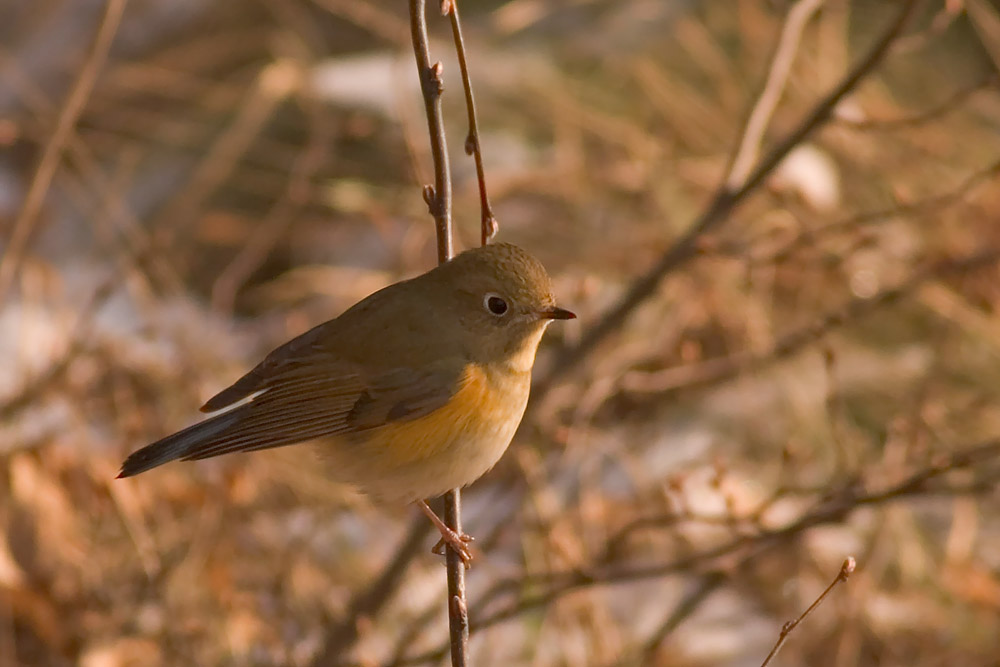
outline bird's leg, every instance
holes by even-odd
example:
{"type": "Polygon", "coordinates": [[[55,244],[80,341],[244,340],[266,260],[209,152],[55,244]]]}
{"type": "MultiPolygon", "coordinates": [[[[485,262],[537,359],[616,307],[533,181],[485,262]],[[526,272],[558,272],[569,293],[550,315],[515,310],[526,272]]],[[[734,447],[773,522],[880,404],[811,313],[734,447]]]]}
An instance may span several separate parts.
{"type": "Polygon", "coordinates": [[[445,546],[451,547],[461,558],[466,569],[470,567],[472,559],[472,553],[467,545],[475,539],[466,533],[458,533],[448,526],[434,512],[423,499],[416,503],[440,532],[441,538],[436,545],[432,548],[432,552],[439,555],[444,555],[445,546]]]}

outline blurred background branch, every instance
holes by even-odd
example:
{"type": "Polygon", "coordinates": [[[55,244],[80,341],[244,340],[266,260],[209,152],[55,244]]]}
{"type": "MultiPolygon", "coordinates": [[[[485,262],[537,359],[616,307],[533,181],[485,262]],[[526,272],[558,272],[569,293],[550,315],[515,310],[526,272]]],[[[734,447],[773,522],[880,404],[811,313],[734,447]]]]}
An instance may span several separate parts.
{"type": "MultiPolygon", "coordinates": [[[[468,574],[471,663],[478,665],[757,665],[775,643],[776,628],[816,600],[849,554],[859,568],[792,636],[771,664],[991,664],[1000,652],[1000,554],[999,270],[1000,117],[993,2],[732,1],[728,0],[538,2],[493,0],[461,5],[465,51],[476,81],[477,136],[490,197],[459,140],[451,146],[456,250],[480,243],[485,215],[504,221],[498,238],[528,247],[553,272],[557,297],[582,317],[545,340],[532,405],[513,446],[494,471],[463,494],[464,521],[482,554],[468,574]]],[[[0,235],[7,292],[0,310],[0,659],[2,665],[440,664],[448,652],[444,583],[423,516],[378,510],[323,478],[307,455],[290,450],[167,467],[136,485],[111,484],[119,460],[138,445],[190,421],[205,398],[272,348],[381,287],[432,266],[439,248],[418,188],[433,178],[405,8],[393,0],[138,1],[0,2],[0,235]]],[[[449,76],[442,109],[452,133],[468,130],[448,21],[430,21],[429,43],[449,76]]]]}

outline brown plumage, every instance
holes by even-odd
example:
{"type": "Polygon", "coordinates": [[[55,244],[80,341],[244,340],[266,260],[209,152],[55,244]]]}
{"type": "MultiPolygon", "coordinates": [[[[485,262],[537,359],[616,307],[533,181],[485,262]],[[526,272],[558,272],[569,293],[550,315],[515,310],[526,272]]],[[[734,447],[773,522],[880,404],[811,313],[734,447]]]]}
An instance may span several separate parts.
{"type": "Polygon", "coordinates": [[[573,314],[555,307],[549,278],[540,263],[521,249],[506,243],[466,251],[447,263],[413,279],[391,285],[367,297],[335,319],[318,326],[271,352],[257,367],[204,403],[203,412],[229,410],[137,450],[123,464],[120,477],[132,476],[175,459],[202,459],[232,452],[259,450],[309,441],[317,442],[332,476],[386,499],[413,500],[430,497],[472,482],[492,466],[506,448],[522,416],[527,399],[534,355],[545,327],[552,319],[569,319],[573,314]]]}

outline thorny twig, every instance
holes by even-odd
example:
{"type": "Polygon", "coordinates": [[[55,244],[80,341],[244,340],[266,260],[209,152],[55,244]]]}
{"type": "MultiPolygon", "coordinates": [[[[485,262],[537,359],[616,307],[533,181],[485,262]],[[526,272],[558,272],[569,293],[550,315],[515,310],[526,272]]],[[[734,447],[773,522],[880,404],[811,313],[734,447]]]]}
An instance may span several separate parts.
{"type": "Polygon", "coordinates": [[[838,584],[846,582],[857,566],[854,557],[848,557],[844,562],[837,576],[819,596],[799,617],[785,624],[781,630],[777,641],[760,667],[766,667],[778,652],[792,631],[810,614],[817,608],[838,584]]]}

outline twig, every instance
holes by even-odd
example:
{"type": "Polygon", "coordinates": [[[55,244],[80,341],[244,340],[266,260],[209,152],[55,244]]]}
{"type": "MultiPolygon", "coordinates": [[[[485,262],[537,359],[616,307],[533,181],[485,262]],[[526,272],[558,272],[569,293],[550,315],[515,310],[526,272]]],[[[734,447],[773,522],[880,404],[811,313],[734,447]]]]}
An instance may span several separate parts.
{"type": "Polygon", "coordinates": [[[757,160],[768,122],[775,110],[786,84],[800,41],[803,30],[809,21],[819,10],[825,0],[799,0],[788,13],[775,51],[764,87],[748,119],[738,148],[733,157],[726,182],[726,187],[732,190],[738,189],[746,180],[753,165],[757,160]]]}
{"type": "Polygon", "coordinates": [[[854,297],[838,308],[829,311],[810,324],[783,335],[766,352],[745,351],[689,365],[648,372],[635,371],[622,378],[622,388],[628,391],[654,393],[715,383],[735,376],[740,373],[787,358],[847,324],[862,318],[888,304],[898,302],[931,281],[996,265],[1000,258],[1000,249],[989,248],[969,255],[940,261],[916,271],[896,286],[884,289],[871,297],[854,297]]]}
{"type": "MultiPolygon", "coordinates": [[[[451,658],[453,667],[465,667],[467,661],[469,634],[469,614],[466,600],[465,577],[466,565],[454,549],[448,548],[446,552],[450,641],[451,658]]],[[[459,489],[453,489],[444,496],[444,519],[447,525],[462,536],[461,517],[461,497],[459,489]]]]}
{"type": "MultiPolygon", "coordinates": [[[[687,571],[694,567],[712,568],[724,562],[732,564],[735,554],[747,554],[734,568],[744,567],[772,549],[785,544],[814,527],[843,521],[862,507],[875,506],[941,493],[947,494],[990,493],[995,492],[996,478],[952,486],[932,484],[951,472],[963,470],[982,470],[986,464],[1000,460],[1000,440],[991,440],[967,447],[956,447],[953,453],[933,461],[896,483],[880,488],[868,488],[859,480],[845,484],[786,525],[762,530],[755,534],[738,536],[720,545],[682,556],[663,563],[618,568],[602,567],[541,573],[497,581],[479,597],[472,611],[477,617],[477,628],[481,630],[504,622],[528,611],[549,605],[568,594],[594,586],[602,586],[660,578],[687,571]],[[518,598],[488,614],[476,613],[496,606],[497,600],[512,591],[521,593],[518,598]]],[[[438,662],[447,652],[447,645],[391,662],[392,667],[438,662]]]]}
{"type": "Polygon", "coordinates": [[[781,630],[777,641],[760,667],[766,667],[778,652],[785,642],[792,631],[810,614],[817,608],[838,584],[846,582],[855,569],[856,565],[855,559],[849,556],[844,562],[838,575],[823,592],[799,617],[785,624],[781,630]]]}
{"type": "Polygon", "coordinates": [[[956,91],[942,102],[923,111],[912,115],[894,118],[854,120],[847,118],[839,117],[834,121],[838,124],[857,130],[889,130],[915,127],[940,118],[960,108],[964,102],[980,91],[1000,83],[1000,77],[995,73],[990,73],[980,79],[956,91]]]}
{"type": "Polygon", "coordinates": [[[436,233],[439,263],[444,263],[453,256],[451,211],[452,195],[446,138],[443,120],[441,97],[443,90],[443,66],[439,61],[431,65],[425,11],[426,0],[410,0],[411,34],[421,89],[424,100],[433,159],[435,178],[434,186],[424,185],[423,197],[436,224],[436,233]]]}
{"type": "Polygon", "coordinates": [[[475,103],[468,69],[467,60],[458,9],[457,0],[441,0],[442,15],[450,15],[454,41],[459,63],[465,95],[469,127],[464,147],[466,154],[474,156],[480,197],[481,213],[481,244],[486,246],[498,231],[498,223],[492,211],[487,191],[475,103]]]}
{"type": "MultiPolygon", "coordinates": [[[[91,214],[100,223],[120,223],[130,254],[122,263],[122,273],[127,272],[137,280],[123,280],[124,285],[131,290],[150,289],[155,269],[155,277],[171,289],[180,288],[180,280],[169,264],[150,251],[150,242],[148,232],[139,222],[120,192],[105,173],[98,159],[88,145],[75,131],[71,131],[66,140],[66,149],[70,162],[79,174],[82,182],[77,183],[72,169],[64,173],[67,192],[71,193],[74,189],[82,191],[90,198],[96,196],[101,200],[100,209],[91,214]]],[[[23,100],[33,116],[40,119],[56,114],[55,106],[34,79],[19,72],[16,65],[6,56],[0,54],[0,69],[5,69],[9,84],[15,87],[18,97],[23,100]]]]}
{"type": "Polygon", "coordinates": [[[637,279],[623,297],[589,328],[576,346],[563,349],[557,356],[547,376],[538,383],[535,392],[536,397],[548,390],[553,380],[564,374],[586,356],[606,337],[618,329],[634,310],[655,293],[660,283],[668,274],[696,256],[699,239],[728,220],[731,213],[755,191],[791,151],[824,123],[841,100],[858,86],[884,58],[916,7],[918,0],[905,0],[895,18],[864,56],[845,76],[838,85],[819,102],[799,125],[764,157],[738,189],[731,189],[724,180],[705,211],[644,275],[637,279]]]}
{"type": "Polygon", "coordinates": [[[974,190],[985,183],[989,183],[1000,176],[1000,159],[966,177],[955,187],[949,190],[885,208],[857,213],[840,220],[813,229],[805,230],[786,244],[767,255],[752,259],[755,264],[769,264],[786,262],[793,256],[796,250],[808,246],[815,246],[827,236],[860,229],[878,224],[892,218],[907,215],[919,215],[928,216],[956,203],[960,203],[969,197],[974,190]]]}
{"type": "Polygon", "coordinates": [[[58,118],[55,129],[42,154],[21,208],[12,226],[12,232],[0,261],[0,302],[4,301],[52,180],[65,146],[94,86],[98,74],[107,57],[126,4],[126,0],[108,0],[94,44],[78,75],[58,118]]]}
{"type": "Polygon", "coordinates": [[[714,571],[703,576],[695,589],[683,598],[646,643],[641,664],[655,664],[655,659],[660,647],[681,624],[696,612],[699,607],[728,579],[722,571],[714,571]]]}
{"type": "MultiPolygon", "coordinates": [[[[425,186],[423,192],[424,198],[435,221],[439,264],[447,261],[453,256],[451,211],[452,195],[445,131],[442,112],[441,95],[443,91],[441,62],[431,65],[425,11],[425,0],[410,0],[409,6],[412,39],[418,74],[424,99],[431,145],[435,177],[435,186],[425,186]]],[[[448,608],[452,667],[466,667],[469,632],[467,607],[465,595],[465,565],[459,553],[449,546],[446,550],[446,560],[448,591],[448,608]]],[[[460,491],[454,488],[444,496],[446,524],[458,534],[462,535],[460,491]]]]}

